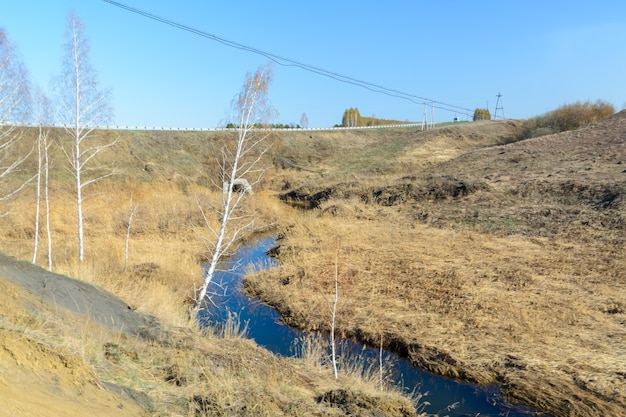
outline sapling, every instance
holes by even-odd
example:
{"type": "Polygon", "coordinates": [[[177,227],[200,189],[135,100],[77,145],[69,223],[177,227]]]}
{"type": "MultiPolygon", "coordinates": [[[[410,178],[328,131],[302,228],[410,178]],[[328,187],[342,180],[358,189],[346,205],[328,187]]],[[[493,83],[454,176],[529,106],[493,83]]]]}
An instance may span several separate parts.
{"type": "Polygon", "coordinates": [[[244,178],[251,188],[260,182],[264,170],[259,167],[261,158],[269,148],[263,144],[269,134],[267,130],[263,128],[271,117],[271,111],[268,100],[268,91],[272,78],[271,66],[267,65],[259,68],[256,72],[247,74],[241,91],[234,102],[234,111],[238,120],[236,127],[236,143],[224,146],[218,161],[222,178],[221,184],[216,184],[222,191],[221,206],[213,209],[218,213],[220,219],[218,228],[211,224],[206,207],[200,206],[205,225],[209,233],[208,237],[201,233],[200,234],[209,255],[209,262],[204,274],[203,282],[196,295],[194,311],[196,318],[210,296],[210,288],[214,281],[219,262],[241,239],[255,230],[256,217],[243,212],[243,200],[250,195],[249,189],[236,187],[244,178]]]}

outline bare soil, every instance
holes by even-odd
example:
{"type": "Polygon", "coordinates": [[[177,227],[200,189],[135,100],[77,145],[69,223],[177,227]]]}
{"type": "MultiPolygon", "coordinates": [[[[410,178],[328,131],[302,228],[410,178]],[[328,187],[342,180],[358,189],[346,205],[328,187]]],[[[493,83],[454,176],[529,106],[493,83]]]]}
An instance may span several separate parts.
{"type": "Polygon", "coordinates": [[[49,273],[25,262],[20,262],[2,255],[0,259],[0,353],[0,415],[13,417],[86,415],[111,416],[146,416],[149,403],[131,390],[104,383],[98,378],[90,365],[79,355],[67,346],[42,340],[35,329],[51,325],[49,315],[60,314],[60,319],[69,321],[76,332],[86,331],[90,321],[120,328],[124,333],[135,333],[153,323],[146,317],[130,311],[127,306],[111,295],[88,284],[49,273]]]}

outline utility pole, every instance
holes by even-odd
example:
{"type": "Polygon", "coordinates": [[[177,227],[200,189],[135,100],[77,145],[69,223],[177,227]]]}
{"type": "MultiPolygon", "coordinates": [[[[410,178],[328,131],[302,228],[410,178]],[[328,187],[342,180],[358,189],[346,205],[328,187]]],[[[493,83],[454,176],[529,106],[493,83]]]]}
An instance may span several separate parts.
{"type": "Polygon", "coordinates": [[[497,101],[494,114],[494,120],[496,120],[498,116],[498,110],[500,110],[502,115],[502,119],[504,120],[505,119],[504,112],[502,105],[501,98],[502,96],[499,92],[497,95],[497,101]]]}
{"type": "Polygon", "coordinates": [[[434,102],[431,102],[431,128],[434,128],[435,122],[435,117],[434,102]]]}
{"type": "Polygon", "coordinates": [[[424,104],[423,118],[422,123],[422,129],[420,130],[425,130],[426,128],[427,110],[427,105],[425,102],[424,104]]]}

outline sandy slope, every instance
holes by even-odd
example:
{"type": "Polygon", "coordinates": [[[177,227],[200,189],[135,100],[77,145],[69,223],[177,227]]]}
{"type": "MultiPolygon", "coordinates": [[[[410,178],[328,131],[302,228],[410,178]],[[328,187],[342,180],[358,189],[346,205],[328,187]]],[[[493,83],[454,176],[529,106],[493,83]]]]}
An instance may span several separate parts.
{"type": "Polygon", "coordinates": [[[119,390],[105,388],[80,354],[80,346],[64,346],[61,337],[55,337],[52,323],[59,320],[72,323],[77,332],[87,332],[94,324],[92,320],[103,320],[106,309],[113,314],[119,307],[112,297],[92,287],[92,291],[75,291],[77,285],[81,286],[86,284],[42,271],[36,276],[36,268],[24,262],[17,262],[2,255],[0,274],[0,416],[23,417],[46,416],[140,416],[145,414],[144,407],[119,390]],[[73,296],[76,304],[72,307],[93,305],[99,308],[100,316],[78,315],[62,304],[65,297],[68,301],[73,296]],[[56,295],[60,303],[53,302],[56,295]]]}

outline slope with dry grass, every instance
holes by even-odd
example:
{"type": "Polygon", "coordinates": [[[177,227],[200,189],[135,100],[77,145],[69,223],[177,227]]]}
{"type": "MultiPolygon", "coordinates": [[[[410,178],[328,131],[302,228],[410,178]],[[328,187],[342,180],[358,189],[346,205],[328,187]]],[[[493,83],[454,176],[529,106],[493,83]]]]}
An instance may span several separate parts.
{"type": "Polygon", "coordinates": [[[319,138],[295,138],[282,151],[294,164],[277,173],[275,187],[285,201],[315,209],[284,219],[280,254],[281,268],[248,277],[246,284],[250,291],[279,308],[287,322],[308,329],[328,329],[335,255],[340,259],[338,328],[344,333],[375,345],[381,340],[422,367],[441,374],[482,382],[499,382],[511,397],[560,415],[592,416],[619,415],[626,413],[626,272],[625,254],[626,177],[626,113],[622,113],[572,132],[503,145],[516,133],[517,123],[494,122],[460,126],[426,132],[391,132],[375,137],[362,136],[347,143],[319,138]]]}
{"type": "MultiPolygon", "coordinates": [[[[332,403],[320,400],[325,394],[346,389],[360,400],[375,403],[374,409],[390,416],[415,416],[411,403],[394,392],[377,392],[357,374],[343,375],[341,380],[334,381],[327,369],[312,362],[298,361],[276,357],[245,339],[159,323],[156,319],[131,310],[110,294],[76,281],[0,256],[0,396],[3,406],[0,414],[14,417],[79,415],[118,416],[178,416],[303,415],[346,415],[332,403]]],[[[373,411],[366,407],[361,410],[364,416],[373,411]]]]}
{"type": "MultiPolygon", "coordinates": [[[[215,188],[209,178],[220,178],[213,159],[228,133],[166,132],[99,132],[105,141],[120,136],[114,153],[102,154],[98,163],[113,163],[120,174],[89,188],[85,203],[86,251],[84,263],[77,260],[75,214],[71,182],[58,147],[53,147],[50,191],[53,274],[30,264],[0,255],[0,402],[6,406],[0,412],[13,416],[64,415],[240,416],[245,415],[317,416],[358,414],[367,415],[409,416],[416,414],[411,400],[392,390],[379,391],[378,385],[363,379],[357,371],[335,380],[320,356],[301,361],[276,357],[248,340],[198,329],[188,319],[189,304],[201,279],[201,264],[206,250],[199,235],[206,233],[205,222],[218,222],[216,215],[208,210],[205,220],[197,204],[215,204],[221,199],[221,186],[215,188]]],[[[34,186],[1,205],[0,252],[22,260],[32,260],[35,207],[34,186]]],[[[276,224],[284,208],[275,197],[259,188],[247,205],[266,224],[276,224]]],[[[36,165],[30,159],[14,181],[29,176],[36,165]]],[[[47,244],[40,242],[37,264],[46,265],[47,244]]],[[[37,131],[25,129],[25,139],[33,138],[37,131]]]]}
{"type": "MultiPolygon", "coordinates": [[[[335,255],[340,259],[339,330],[378,346],[381,336],[387,345],[433,372],[483,382],[500,381],[512,397],[562,415],[618,415],[624,413],[625,336],[624,241],[624,113],[602,122],[570,133],[504,145],[513,138],[520,123],[511,121],[462,124],[422,132],[413,128],[330,132],[277,132],[263,187],[249,204],[267,224],[276,225],[281,235],[281,268],[250,277],[247,286],[283,312],[286,321],[304,328],[329,328],[328,308],[335,255]],[[278,197],[316,210],[298,212],[280,203],[278,197]]],[[[71,315],[32,300],[33,310],[12,302],[30,297],[14,286],[1,294],[18,294],[13,301],[3,298],[2,335],[7,351],[43,352],[39,363],[52,364],[63,356],[77,378],[64,388],[62,401],[73,401],[71,383],[84,385],[102,406],[142,404],[143,393],[152,403],[152,415],[244,415],[263,411],[272,415],[344,415],[355,411],[342,401],[348,398],[380,408],[380,400],[389,404],[386,415],[404,415],[407,403],[362,389],[344,392],[355,380],[329,381],[329,372],[309,363],[278,360],[247,341],[201,337],[187,326],[188,303],[198,282],[204,249],[197,233],[204,227],[197,202],[219,201],[219,192],[212,191],[210,178],[220,178],[213,157],[228,133],[168,132],[103,132],[104,136],[120,135],[116,154],[103,155],[102,163],[115,162],[121,174],[91,189],[86,204],[86,262],[77,262],[72,189],[60,154],[53,154],[52,223],[54,270],[106,288],[119,296],[133,309],[156,316],[161,324],[149,339],[125,336],[71,315]],[[133,389],[137,396],[129,399],[101,389],[107,383],[133,389]],[[136,210],[131,226],[128,265],[124,254],[131,199],[136,210]]],[[[0,251],[21,259],[31,259],[33,243],[34,189],[30,188],[2,206],[0,251]]],[[[21,359],[8,372],[27,374],[47,392],[57,388],[21,359]]],[[[20,175],[27,177],[34,166],[32,160],[20,175]]],[[[60,372],[58,365],[45,366],[48,372],[60,372]]],[[[39,264],[44,264],[45,250],[40,248],[39,264]]],[[[72,381],[61,372],[57,379],[72,381]]]]}

